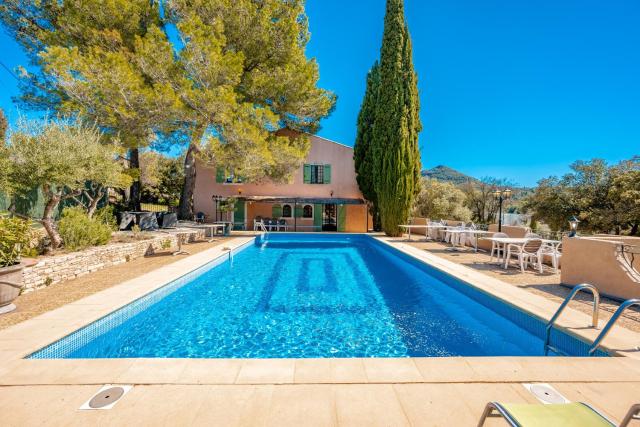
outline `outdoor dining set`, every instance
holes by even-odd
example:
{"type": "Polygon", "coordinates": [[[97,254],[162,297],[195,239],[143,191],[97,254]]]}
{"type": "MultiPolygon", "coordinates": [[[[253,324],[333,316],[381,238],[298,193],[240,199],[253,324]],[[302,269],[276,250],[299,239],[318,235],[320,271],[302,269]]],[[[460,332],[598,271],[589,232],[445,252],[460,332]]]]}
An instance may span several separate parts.
{"type": "Polygon", "coordinates": [[[442,241],[451,245],[449,250],[456,251],[468,244],[472,245],[476,253],[478,249],[478,240],[482,239],[491,242],[490,263],[495,259],[504,269],[508,269],[514,259],[523,273],[531,265],[541,273],[543,272],[543,264],[545,260],[550,260],[553,269],[557,274],[562,254],[562,242],[558,240],[546,239],[535,233],[526,233],[524,237],[512,237],[503,232],[495,232],[478,229],[475,224],[448,225],[446,221],[436,222],[430,221],[423,225],[415,224],[401,225],[408,233],[408,238],[410,242],[412,230],[424,230],[425,240],[442,241]]]}
{"type": "Polygon", "coordinates": [[[264,230],[269,231],[288,231],[288,225],[285,219],[281,219],[263,218],[260,216],[256,216],[254,220],[254,231],[264,230]]]}

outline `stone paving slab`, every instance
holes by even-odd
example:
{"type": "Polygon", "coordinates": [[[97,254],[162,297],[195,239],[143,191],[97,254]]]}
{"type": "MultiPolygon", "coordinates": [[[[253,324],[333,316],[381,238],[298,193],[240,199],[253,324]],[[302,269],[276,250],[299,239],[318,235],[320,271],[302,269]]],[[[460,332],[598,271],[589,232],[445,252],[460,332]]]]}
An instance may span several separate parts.
{"type": "MultiPolygon", "coordinates": [[[[176,426],[180,425],[211,426],[469,426],[476,425],[486,403],[493,400],[512,403],[540,403],[519,383],[451,383],[447,384],[355,384],[210,386],[206,385],[137,385],[117,403],[113,409],[100,411],[79,411],[78,408],[98,390],[100,386],[30,386],[0,387],[0,410],[3,414],[3,426],[85,426],[90,425],[113,426],[126,425],[147,426],[176,426]]],[[[587,402],[615,421],[619,421],[631,405],[638,402],[640,384],[620,383],[557,383],[550,384],[571,400],[587,402]]],[[[492,426],[505,425],[502,420],[492,419],[485,425],[492,426]]]]}

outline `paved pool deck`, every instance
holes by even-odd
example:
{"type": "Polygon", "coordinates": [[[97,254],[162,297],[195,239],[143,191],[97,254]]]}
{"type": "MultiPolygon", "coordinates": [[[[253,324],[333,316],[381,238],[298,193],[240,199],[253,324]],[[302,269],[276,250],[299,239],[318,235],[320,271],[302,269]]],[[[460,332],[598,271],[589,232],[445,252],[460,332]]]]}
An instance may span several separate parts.
{"type": "MultiPolygon", "coordinates": [[[[630,405],[640,402],[640,334],[615,327],[604,346],[623,356],[610,358],[478,357],[379,359],[144,359],[29,360],[24,357],[204,264],[250,241],[251,237],[238,237],[164,267],[0,331],[0,407],[3,425],[254,425],[352,425],[356,426],[447,425],[475,425],[486,402],[493,400],[537,403],[536,399],[521,384],[529,382],[548,382],[569,399],[591,404],[615,420],[620,420],[630,405]],[[79,407],[104,384],[134,384],[133,388],[113,409],[102,411],[79,411],[79,407]]],[[[378,237],[384,242],[542,319],[549,319],[557,307],[557,303],[393,239],[378,237]]],[[[598,332],[588,327],[589,315],[568,308],[559,324],[565,331],[591,341],[598,332]]],[[[505,425],[497,419],[486,425],[505,425]]]]}

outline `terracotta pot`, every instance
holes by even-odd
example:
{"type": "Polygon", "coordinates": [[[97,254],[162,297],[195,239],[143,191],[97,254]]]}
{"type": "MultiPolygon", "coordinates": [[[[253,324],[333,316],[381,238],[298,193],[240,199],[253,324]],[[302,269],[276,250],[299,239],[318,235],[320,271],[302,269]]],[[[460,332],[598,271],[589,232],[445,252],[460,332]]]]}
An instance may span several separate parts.
{"type": "Polygon", "coordinates": [[[23,285],[23,270],[26,265],[25,261],[12,266],[0,268],[0,314],[6,313],[12,311],[16,308],[12,303],[19,295],[23,285]]]}

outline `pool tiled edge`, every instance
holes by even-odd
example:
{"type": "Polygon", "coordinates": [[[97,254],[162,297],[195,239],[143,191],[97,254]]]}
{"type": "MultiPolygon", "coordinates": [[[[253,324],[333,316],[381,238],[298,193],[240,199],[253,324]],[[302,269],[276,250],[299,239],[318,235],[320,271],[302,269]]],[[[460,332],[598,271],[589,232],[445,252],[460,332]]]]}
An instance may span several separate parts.
{"type": "MultiPolygon", "coordinates": [[[[511,306],[541,321],[545,322],[552,317],[559,305],[540,296],[528,292],[466,267],[413,247],[395,239],[382,236],[374,236],[376,240],[392,247],[410,257],[426,264],[431,268],[462,281],[468,286],[497,300],[501,303],[511,306]]],[[[568,307],[559,319],[556,327],[566,334],[573,336],[584,342],[592,342],[604,325],[604,321],[599,325],[599,329],[587,328],[592,318],[578,311],[568,307]]],[[[640,343],[640,334],[621,327],[615,327],[607,338],[602,347],[617,355],[640,359],[640,352],[637,347],[640,343]]],[[[558,333],[558,338],[563,339],[569,338],[558,333]]]]}

